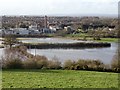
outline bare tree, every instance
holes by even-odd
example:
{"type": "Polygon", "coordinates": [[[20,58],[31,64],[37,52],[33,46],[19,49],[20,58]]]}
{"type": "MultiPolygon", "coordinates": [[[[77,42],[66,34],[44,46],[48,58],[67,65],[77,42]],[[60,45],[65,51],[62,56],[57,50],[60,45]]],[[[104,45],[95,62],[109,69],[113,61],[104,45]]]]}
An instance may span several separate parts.
{"type": "Polygon", "coordinates": [[[4,43],[2,43],[6,46],[10,46],[8,47],[10,48],[14,45],[19,42],[14,35],[6,35],[4,39],[4,43]]]}

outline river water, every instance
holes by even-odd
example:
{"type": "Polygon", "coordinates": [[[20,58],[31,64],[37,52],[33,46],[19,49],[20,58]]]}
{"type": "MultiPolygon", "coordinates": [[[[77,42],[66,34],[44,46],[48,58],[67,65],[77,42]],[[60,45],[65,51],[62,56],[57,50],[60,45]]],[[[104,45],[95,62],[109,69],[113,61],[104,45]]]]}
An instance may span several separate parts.
{"type": "Polygon", "coordinates": [[[112,59],[115,54],[117,49],[117,45],[116,43],[112,43],[112,46],[109,48],[102,48],[86,49],[35,49],[37,50],[33,49],[29,49],[28,52],[33,54],[46,56],[48,59],[55,59],[53,58],[60,60],[62,62],[64,62],[66,60],[76,60],[74,61],[81,59],[93,59],[100,60],[106,64],[110,64],[112,59]]]}
{"type": "MultiPolygon", "coordinates": [[[[111,43],[111,47],[103,48],[98,48],[86,49],[88,48],[84,49],[28,49],[28,52],[35,55],[35,54],[40,55],[46,56],[47,58],[51,60],[53,59],[57,59],[63,63],[66,60],[76,60],[74,61],[81,59],[89,59],[100,60],[104,63],[106,64],[110,64],[112,59],[116,52],[118,45],[117,43],[111,43]]],[[[54,38],[25,38],[27,39],[23,39],[22,42],[37,43],[70,43],[77,42],[81,42],[83,41],[73,40],[68,39],[54,38]]],[[[4,55],[3,54],[3,50],[5,49],[0,49],[0,56],[4,55]]]]}
{"type": "MultiPolygon", "coordinates": [[[[111,47],[104,48],[100,48],[84,49],[29,49],[28,52],[35,55],[35,54],[37,55],[41,55],[45,56],[49,59],[51,60],[53,59],[57,59],[63,63],[66,60],[73,60],[75,61],[81,59],[89,59],[100,60],[106,64],[110,64],[112,59],[113,59],[114,54],[115,55],[117,48],[118,44],[117,46],[117,43],[111,43],[111,47]]],[[[32,42],[36,43],[38,42],[45,43],[69,43],[78,42],[82,42],[84,41],[72,40],[68,39],[54,38],[47,38],[37,39],[33,38],[35,39],[24,40],[24,42],[30,42],[34,43],[32,42]]]]}
{"type": "Polygon", "coordinates": [[[28,43],[69,43],[82,42],[94,42],[92,41],[86,41],[74,40],[70,39],[58,38],[26,38],[20,41],[23,41],[21,42],[28,43]]]}

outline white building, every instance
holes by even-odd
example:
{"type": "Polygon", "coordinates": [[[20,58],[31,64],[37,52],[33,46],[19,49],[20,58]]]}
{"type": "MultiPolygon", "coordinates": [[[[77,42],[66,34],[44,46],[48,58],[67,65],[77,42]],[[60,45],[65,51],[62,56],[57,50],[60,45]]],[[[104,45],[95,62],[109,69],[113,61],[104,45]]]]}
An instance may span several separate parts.
{"type": "Polygon", "coordinates": [[[42,31],[42,33],[48,34],[49,33],[54,33],[53,30],[52,30],[48,28],[43,28],[42,31]]]}
{"type": "Polygon", "coordinates": [[[58,29],[54,26],[49,26],[49,29],[53,31],[54,32],[58,31],[56,30],[58,29]]]}
{"type": "Polygon", "coordinates": [[[38,26],[36,25],[38,24],[29,26],[29,29],[33,29],[37,30],[38,26]]]}
{"type": "Polygon", "coordinates": [[[14,34],[21,35],[29,35],[29,33],[30,31],[25,28],[18,28],[14,30],[14,34]]]}
{"type": "Polygon", "coordinates": [[[57,30],[52,28],[51,29],[47,28],[43,28],[39,30],[35,29],[31,29],[21,28],[16,28],[14,29],[3,29],[5,30],[1,29],[0,30],[0,35],[10,35],[8,34],[17,35],[36,35],[37,34],[38,35],[44,33],[44,34],[53,33],[57,30]]]}
{"type": "Polygon", "coordinates": [[[2,35],[7,35],[11,34],[16,35],[28,35],[29,34],[29,30],[28,30],[25,28],[17,28],[13,29],[4,29],[3,31],[3,28],[1,32],[0,30],[0,32],[2,35]]]}
{"type": "Polygon", "coordinates": [[[39,30],[35,29],[29,29],[29,34],[33,35],[34,34],[40,34],[41,32],[39,30]]]}

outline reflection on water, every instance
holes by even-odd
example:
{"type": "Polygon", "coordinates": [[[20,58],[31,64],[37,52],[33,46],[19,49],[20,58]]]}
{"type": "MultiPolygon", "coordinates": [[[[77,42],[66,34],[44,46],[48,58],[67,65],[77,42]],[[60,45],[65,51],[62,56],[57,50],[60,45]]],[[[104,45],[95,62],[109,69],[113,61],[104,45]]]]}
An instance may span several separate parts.
{"type": "MultiPolygon", "coordinates": [[[[64,61],[69,59],[71,60],[86,59],[98,59],[105,63],[106,64],[110,64],[111,61],[116,52],[117,47],[117,43],[112,43],[111,47],[106,48],[102,48],[86,49],[36,49],[36,54],[41,55],[43,55],[50,59],[55,58],[53,57],[57,57],[61,62],[65,62],[64,61]]],[[[35,49],[30,49],[27,51],[33,54],[35,54],[35,49]]]]}

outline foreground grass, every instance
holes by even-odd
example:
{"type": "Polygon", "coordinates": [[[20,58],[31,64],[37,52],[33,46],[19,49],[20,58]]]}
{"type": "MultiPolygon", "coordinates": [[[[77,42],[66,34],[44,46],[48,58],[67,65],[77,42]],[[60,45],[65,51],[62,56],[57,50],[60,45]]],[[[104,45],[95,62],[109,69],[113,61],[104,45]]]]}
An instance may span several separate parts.
{"type": "Polygon", "coordinates": [[[0,69],[0,90],[2,89],[2,69],[0,69]]]}
{"type": "Polygon", "coordinates": [[[2,84],[3,88],[118,88],[118,74],[116,73],[97,72],[89,71],[81,71],[63,70],[3,70],[2,81],[3,82],[2,84]]]}

